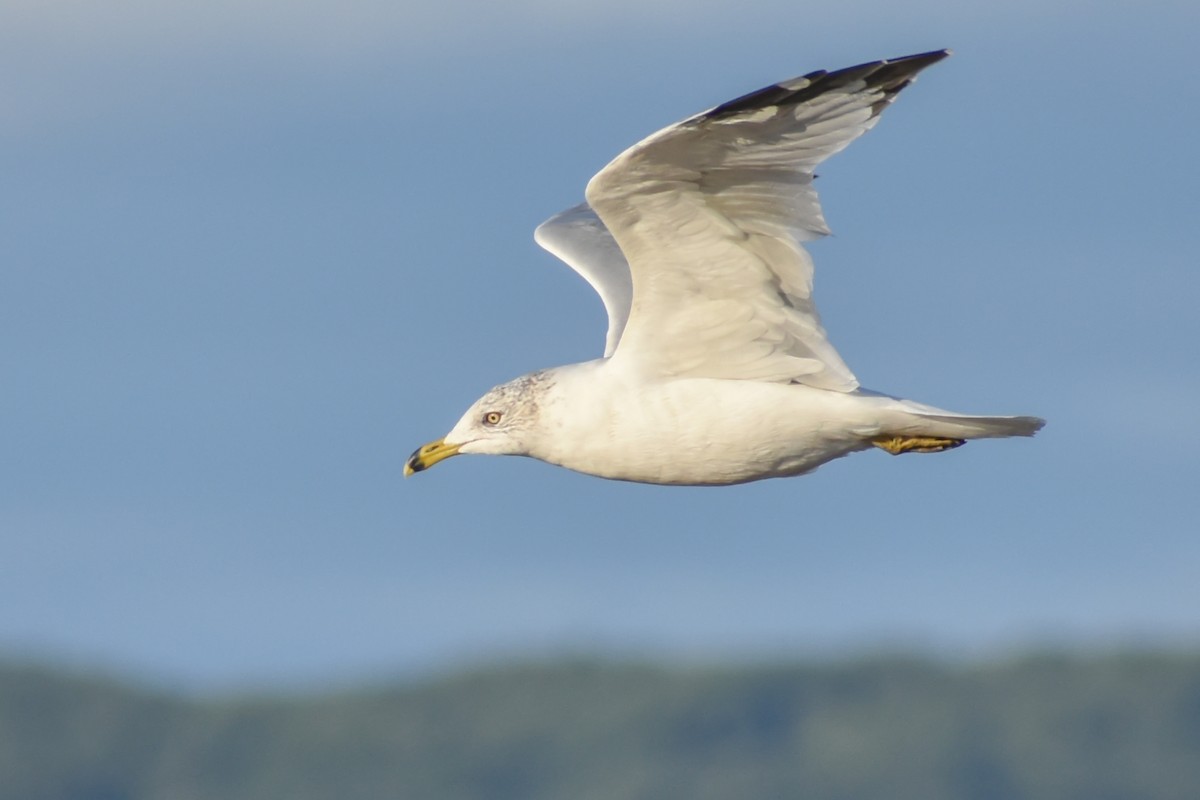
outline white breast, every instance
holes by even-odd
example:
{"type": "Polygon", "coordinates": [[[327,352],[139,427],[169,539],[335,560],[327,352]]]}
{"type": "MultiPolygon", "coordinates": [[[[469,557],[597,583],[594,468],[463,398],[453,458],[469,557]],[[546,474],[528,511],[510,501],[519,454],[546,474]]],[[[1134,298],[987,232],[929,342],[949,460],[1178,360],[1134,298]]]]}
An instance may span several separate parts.
{"type": "Polygon", "coordinates": [[[801,385],[703,378],[663,379],[646,382],[613,368],[604,360],[563,368],[542,408],[543,433],[530,455],[581,472],[608,478],[664,484],[708,485],[737,483],[761,478],[795,475],[865,446],[864,438],[878,430],[874,407],[856,395],[830,392],[801,385]]]}

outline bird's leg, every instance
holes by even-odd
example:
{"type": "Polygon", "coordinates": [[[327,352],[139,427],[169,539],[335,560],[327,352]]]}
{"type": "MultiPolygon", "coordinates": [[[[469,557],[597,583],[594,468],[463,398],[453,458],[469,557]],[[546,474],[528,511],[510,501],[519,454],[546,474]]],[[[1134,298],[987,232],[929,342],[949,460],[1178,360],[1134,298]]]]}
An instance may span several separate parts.
{"type": "Polygon", "coordinates": [[[939,452],[957,447],[965,444],[966,440],[936,437],[916,436],[882,436],[870,441],[874,445],[894,455],[912,452],[925,453],[939,452]]]}

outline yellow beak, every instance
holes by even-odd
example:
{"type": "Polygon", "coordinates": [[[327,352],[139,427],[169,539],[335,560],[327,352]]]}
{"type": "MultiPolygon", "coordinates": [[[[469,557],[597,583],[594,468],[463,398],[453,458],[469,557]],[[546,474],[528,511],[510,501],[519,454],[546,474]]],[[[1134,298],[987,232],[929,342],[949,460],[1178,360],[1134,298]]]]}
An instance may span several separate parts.
{"type": "Polygon", "coordinates": [[[406,478],[417,472],[424,470],[443,460],[458,454],[461,445],[445,443],[443,438],[419,447],[410,457],[404,467],[403,473],[406,478]]]}

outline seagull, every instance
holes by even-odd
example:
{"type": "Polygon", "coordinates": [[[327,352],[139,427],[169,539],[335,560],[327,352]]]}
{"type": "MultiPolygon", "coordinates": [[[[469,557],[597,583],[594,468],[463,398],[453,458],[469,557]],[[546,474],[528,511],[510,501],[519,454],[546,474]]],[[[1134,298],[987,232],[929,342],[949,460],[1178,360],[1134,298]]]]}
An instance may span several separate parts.
{"type": "Polygon", "coordinates": [[[588,182],[584,202],[549,219],[535,230],[535,241],[579,273],[599,294],[609,318],[603,358],[529,373],[489,390],[471,406],[447,435],[417,449],[404,465],[406,478],[457,454],[522,455],[602,478],[665,485],[727,485],[803,474],[849,453],[879,448],[893,455],[942,452],[974,439],[1032,436],[1045,422],[1033,416],[969,416],[864,389],[827,338],[813,302],[813,262],[801,243],[830,234],[813,185],[815,167],[864,133],[920,71],[951,54],[941,50],[828,71],[820,70],[749,93],[662,129],[622,152],[588,182]]]}

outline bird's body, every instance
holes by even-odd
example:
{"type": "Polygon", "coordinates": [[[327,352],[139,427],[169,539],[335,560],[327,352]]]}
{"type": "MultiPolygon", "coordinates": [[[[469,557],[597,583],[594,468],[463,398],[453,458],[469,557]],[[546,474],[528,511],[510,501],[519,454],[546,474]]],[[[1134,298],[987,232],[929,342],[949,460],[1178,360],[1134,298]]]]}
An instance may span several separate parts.
{"type": "Polygon", "coordinates": [[[528,455],[567,468],[603,477],[659,484],[731,484],[754,480],[766,474],[784,476],[804,473],[829,460],[871,446],[865,437],[878,432],[880,398],[831,392],[798,385],[703,378],[632,380],[613,362],[603,359],[537,373],[540,384],[539,415],[549,435],[530,442],[528,455]],[[701,418],[714,421],[699,427],[690,423],[701,418]],[[626,402],[635,391],[638,403],[626,402]]]}
{"type": "Polygon", "coordinates": [[[510,435],[501,441],[517,450],[496,450],[494,454],[519,454],[599,477],[657,484],[722,485],[803,474],[846,454],[871,448],[880,437],[936,437],[953,440],[1010,434],[1028,429],[1028,418],[983,418],[958,415],[869,391],[833,392],[798,384],[706,378],[651,379],[627,372],[618,361],[600,359],[536,372],[494,389],[480,404],[476,414],[467,414],[471,424],[489,408],[503,408],[510,419],[510,435]],[[536,419],[536,425],[522,425],[525,419],[536,419]]]}
{"type": "Polygon", "coordinates": [[[892,453],[942,451],[971,439],[1031,435],[1044,424],[1038,418],[967,416],[864,390],[824,335],[812,299],[812,261],[800,243],[829,233],[812,185],[813,167],[863,133],[917,72],[949,54],[942,51],[805,76],[760,90],[663,129],[622,153],[589,182],[586,203],[561,213],[537,229],[537,241],[577,270],[598,290],[610,317],[604,358],[532,373],[492,389],[475,403],[446,437],[416,450],[405,467],[408,475],[458,453],[525,455],[599,477],[659,484],[719,485],[803,474],[830,460],[875,446],[892,453]]]}

